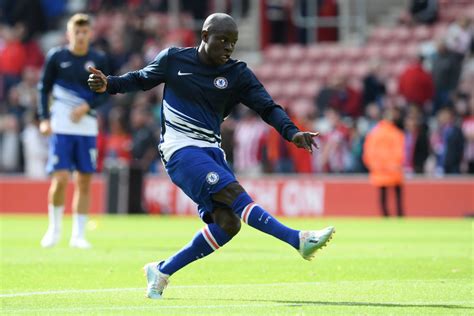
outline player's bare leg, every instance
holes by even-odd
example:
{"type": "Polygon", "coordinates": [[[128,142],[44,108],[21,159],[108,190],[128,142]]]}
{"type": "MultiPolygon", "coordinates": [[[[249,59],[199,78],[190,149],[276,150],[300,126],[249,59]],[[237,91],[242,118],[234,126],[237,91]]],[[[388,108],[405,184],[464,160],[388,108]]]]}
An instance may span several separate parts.
{"type": "Polygon", "coordinates": [[[218,193],[213,195],[213,199],[218,202],[230,206],[235,213],[247,224],[263,232],[273,236],[287,243],[296,249],[304,259],[309,260],[313,259],[315,252],[325,246],[331,239],[335,231],[334,227],[328,227],[321,230],[307,231],[300,231],[292,229],[282,224],[252,200],[239,183],[235,182],[230,184],[218,193]]]}
{"type": "Polygon", "coordinates": [[[46,233],[41,241],[41,245],[46,248],[55,246],[59,242],[62,226],[62,220],[64,209],[66,191],[69,179],[69,172],[66,170],[61,170],[53,173],[52,175],[50,187],[48,193],[48,211],[49,225],[46,233]]]}
{"type": "Polygon", "coordinates": [[[73,200],[72,204],[73,214],[73,225],[70,246],[80,248],[90,248],[91,246],[85,238],[85,231],[90,202],[90,191],[92,176],[92,174],[88,173],[74,172],[74,183],[75,181],[73,200]]]}

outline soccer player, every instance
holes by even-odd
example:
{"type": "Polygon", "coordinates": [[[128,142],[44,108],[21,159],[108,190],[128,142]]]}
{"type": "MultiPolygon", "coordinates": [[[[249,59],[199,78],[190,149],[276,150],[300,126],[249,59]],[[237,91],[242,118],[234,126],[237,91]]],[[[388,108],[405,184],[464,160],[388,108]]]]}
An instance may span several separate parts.
{"type": "Polygon", "coordinates": [[[92,67],[88,82],[91,89],[96,92],[121,93],[139,90],[148,90],[163,82],[165,86],[162,108],[162,125],[159,151],[166,169],[173,182],[198,204],[199,215],[207,225],[194,236],[190,243],[167,260],[147,264],[144,268],[147,279],[147,297],[154,299],[160,298],[170,276],[188,264],[210,254],[226,244],[239,232],[242,220],[247,224],[285,242],[298,251],[303,258],[309,260],[313,258],[315,252],[328,242],[334,231],[333,226],[317,231],[298,231],[285,226],[256,204],[239,183],[226,163],[224,154],[220,147],[220,123],[240,101],[257,112],[263,120],[277,129],[282,136],[296,145],[311,152],[316,144],[313,139],[318,133],[302,132],[293,124],[283,109],[275,103],[245,63],[230,58],[238,38],[237,26],[232,17],[222,13],[211,14],[205,21],[201,33],[201,42],[199,48],[168,48],[159,53],[155,59],[143,69],[120,76],[107,76],[92,67]]]}
{"type": "Polygon", "coordinates": [[[68,46],[51,49],[48,54],[39,85],[40,99],[39,113],[40,119],[40,130],[43,135],[50,135],[49,156],[47,166],[47,170],[52,176],[48,197],[48,206],[49,226],[41,242],[42,247],[51,247],[57,244],[60,238],[66,191],[70,171],[76,170],[74,177],[75,187],[72,205],[73,213],[73,228],[69,246],[80,248],[91,248],[90,244],[85,238],[85,230],[89,205],[91,176],[95,170],[96,154],[96,136],[98,132],[97,120],[93,109],[104,99],[105,95],[92,92],[87,86],[88,67],[94,66],[106,68],[106,61],[104,55],[89,48],[89,42],[91,35],[90,18],[84,14],[74,14],[67,23],[67,30],[68,46]],[[48,104],[50,93],[52,97],[51,112],[48,104]]]}

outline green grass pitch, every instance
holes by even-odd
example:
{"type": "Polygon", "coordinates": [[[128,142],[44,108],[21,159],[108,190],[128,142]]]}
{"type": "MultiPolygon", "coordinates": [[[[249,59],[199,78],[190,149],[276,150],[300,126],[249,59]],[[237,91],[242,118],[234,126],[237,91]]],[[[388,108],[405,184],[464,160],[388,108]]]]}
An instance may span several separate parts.
{"type": "Polygon", "coordinates": [[[93,314],[98,315],[149,314],[172,315],[176,314],[265,315],[425,315],[429,314],[450,315],[474,315],[473,288],[472,221],[447,219],[281,219],[288,226],[302,229],[319,228],[331,224],[336,226],[337,233],[327,247],[320,251],[314,261],[308,262],[302,259],[295,250],[283,243],[246,226],[233,241],[213,254],[188,266],[174,275],[163,300],[149,300],[144,297],[145,280],[141,268],[145,263],[168,257],[187,243],[203,224],[195,218],[128,216],[110,216],[92,217],[88,227],[88,237],[95,247],[90,250],[74,250],[67,246],[71,222],[70,217],[66,217],[62,242],[54,249],[41,249],[39,242],[48,222],[45,216],[12,216],[2,215],[1,220],[1,314],[93,314]]]}

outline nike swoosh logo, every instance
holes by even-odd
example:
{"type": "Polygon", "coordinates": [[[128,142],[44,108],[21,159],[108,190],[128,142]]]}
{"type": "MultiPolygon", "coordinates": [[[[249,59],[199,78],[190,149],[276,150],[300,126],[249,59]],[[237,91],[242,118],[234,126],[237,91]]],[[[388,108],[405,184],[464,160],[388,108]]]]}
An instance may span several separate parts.
{"type": "Polygon", "coordinates": [[[60,65],[61,68],[65,68],[69,67],[72,63],[73,62],[61,62],[60,65]]]}
{"type": "Polygon", "coordinates": [[[179,71],[178,72],[178,76],[182,76],[191,75],[194,73],[186,73],[179,71]]]}

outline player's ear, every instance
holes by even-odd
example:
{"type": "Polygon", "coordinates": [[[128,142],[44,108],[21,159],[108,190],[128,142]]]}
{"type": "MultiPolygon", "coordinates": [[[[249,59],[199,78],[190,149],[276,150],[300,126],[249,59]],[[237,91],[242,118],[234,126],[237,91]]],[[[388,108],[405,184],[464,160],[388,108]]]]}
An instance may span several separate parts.
{"type": "Polygon", "coordinates": [[[201,35],[201,40],[206,43],[208,42],[208,38],[209,34],[207,30],[202,30],[201,35]]]}

